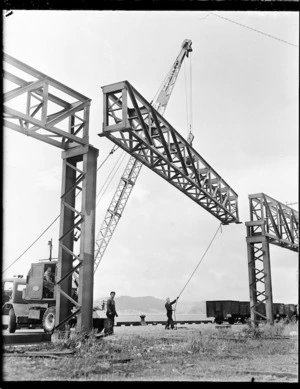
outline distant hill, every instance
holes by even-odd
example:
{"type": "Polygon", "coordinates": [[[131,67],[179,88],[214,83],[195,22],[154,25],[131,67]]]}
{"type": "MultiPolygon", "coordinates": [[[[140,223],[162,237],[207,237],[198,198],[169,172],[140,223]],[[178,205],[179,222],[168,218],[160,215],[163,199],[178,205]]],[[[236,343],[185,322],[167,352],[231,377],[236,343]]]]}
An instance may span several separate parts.
{"type": "MultiPolygon", "coordinates": [[[[124,296],[120,296],[115,298],[117,312],[123,314],[160,314],[166,312],[165,307],[165,300],[156,298],[151,296],[137,297],[124,296]]],[[[176,313],[187,314],[206,314],[206,310],[205,305],[203,301],[186,301],[179,299],[176,308],[176,313]]],[[[109,297],[104,297],[95,299],[94,304],[101,306],[102,302],[107,300],[109,297]]]]}

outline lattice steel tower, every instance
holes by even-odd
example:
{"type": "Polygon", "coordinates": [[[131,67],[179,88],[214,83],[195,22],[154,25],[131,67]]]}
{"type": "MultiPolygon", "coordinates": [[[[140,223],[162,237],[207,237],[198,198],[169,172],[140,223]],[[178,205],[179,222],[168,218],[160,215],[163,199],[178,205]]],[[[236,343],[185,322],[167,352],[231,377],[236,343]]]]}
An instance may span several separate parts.
{"type": "Polygon", "coordinates": [[[272,287],[271,273],[270,254],[269,243],[297,252],[299,251],[299,216],[297,211],[262,193],[258,194],[249,195],[250,209],[250,214],[251,220],[245,223],[247,231],[247,235],[246,240],[247,244],[248,264],[250,299],[251,322],[256,325],[260,318],[265,319],[271,324],[274,324],[272,287]]]}

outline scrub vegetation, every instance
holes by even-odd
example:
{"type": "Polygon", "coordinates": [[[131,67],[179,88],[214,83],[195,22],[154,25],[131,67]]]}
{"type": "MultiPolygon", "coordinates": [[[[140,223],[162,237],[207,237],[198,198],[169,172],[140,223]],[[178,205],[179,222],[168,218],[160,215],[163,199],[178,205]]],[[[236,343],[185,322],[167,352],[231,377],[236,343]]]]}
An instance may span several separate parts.
{"type": "Polygon", "coordinates": [[[94,332],[86,334],[71,333],[68,337],[63,333],[60,338],[41,345],[4,346],[3,381],[33,381],[37,380],[78,381],[149,381],[249,381],[278,382],[298,382],[298,324],[289,324],[277,323],[273,326],[264,325],[254,328],[245,325],[234,325],[229,328],[210,324],[183,326],[173,330],[165,330],[163,326],[115,327],[115,335],[102,337],[94,332]]]}

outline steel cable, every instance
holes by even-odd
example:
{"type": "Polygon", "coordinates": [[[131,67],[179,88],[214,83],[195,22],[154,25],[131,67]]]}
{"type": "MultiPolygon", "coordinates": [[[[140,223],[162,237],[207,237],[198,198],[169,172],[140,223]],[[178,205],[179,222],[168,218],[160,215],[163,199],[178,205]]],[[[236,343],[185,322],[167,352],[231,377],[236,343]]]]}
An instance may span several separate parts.
{"type": "MultiPolygon", "coordinates": [[[[37,242],[56,221],[60,218],[60,213],[50,224],[38,237],[28,248],[11,263],[7,268],[2,271],[2,275],[3,274],[20,259],[33,245],[37,242]]],[[[118,146],[115,150],[116,145],[114,145],[113,149],[110,151],[108,155],[98,168],[97,171],[102,167],[109,157],[109,156],[113,154],[113,152],[117,150],[118,146]]]]}
{"type": "Polygon", "coordinates": [[[126,154],[124,151],[120,156],[109,175],[108,176],[97,195],[99,198],[96,205],[97,207],[101,199],[105,193],[111,182],[114,177],[119,169],[124,160],[126,156],[126,154]],[[110,179],[103,192],[100,197],[100,194],[103,188],[107,182],[109,178],[110,178],[110,179]],[[112,176],[112,173],[115,168],[115,171],[112,176]],[[119,163],[118,167],[117,164],[117,163],[119,163]],[[111,175],[111,178],[110,177],[111,175]]]}
{"type": "Polygon", "coordinates": [[[178,299],[181,295],[188,284],[197,270],[198,268],[205,256],[213,242],[216,237],[217,234],[220,229],[222,233],[222,224],[220,224],[218,228],[208,246],[201,258],[196,267],[194,270],[186,283],[179,294],[175,304],[174,311],[174,317],[176,322],[176,315],[175,313],[177,305],[178,299]]]}

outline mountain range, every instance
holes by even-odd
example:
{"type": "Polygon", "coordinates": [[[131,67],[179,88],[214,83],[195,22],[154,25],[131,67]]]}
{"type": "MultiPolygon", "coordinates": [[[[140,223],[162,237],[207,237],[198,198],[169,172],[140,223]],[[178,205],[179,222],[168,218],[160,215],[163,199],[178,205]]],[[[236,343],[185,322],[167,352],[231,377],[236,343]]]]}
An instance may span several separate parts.
{"type": "MultiPolygon", "coordinates": [[[[137,297],[123,296],[115,297],[115,301],[117,312],[123,314],[160,314],[166,312],[165,305],[165,300],[156,298],[151,296],[137,297]]],[[[206,312],[205,301],[185,301],[179,299],[176,305],[176,309],[177,313],[186,314],[205,314],[206,312]]],[[[102,303],[108,299],[108,297],[104,297],[102,298],[96,298],[94,301],[94,305],[97,305],[101,307],[102,303]]]]}

